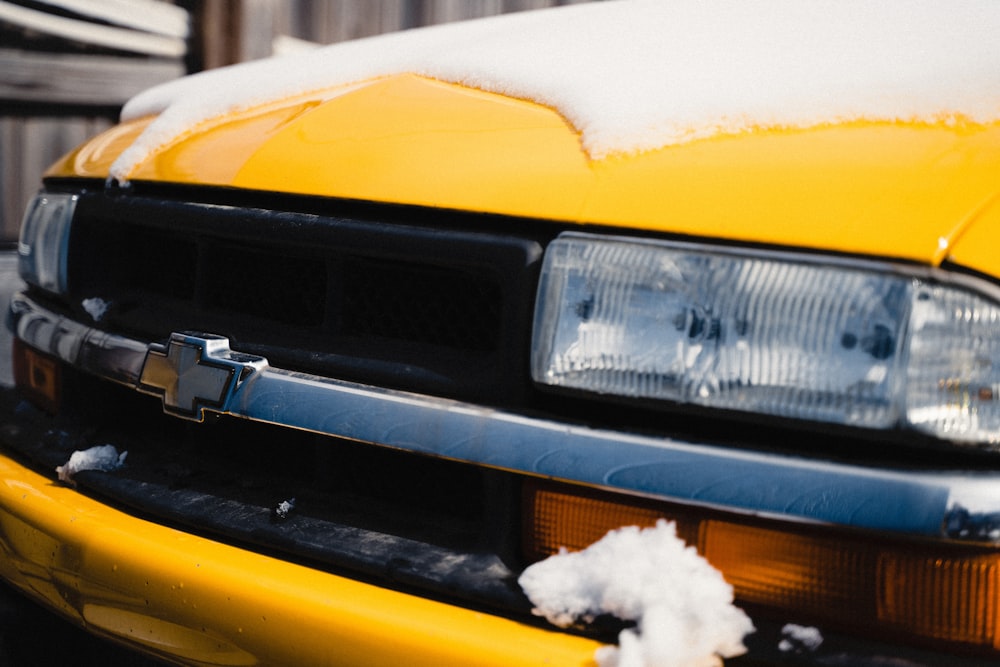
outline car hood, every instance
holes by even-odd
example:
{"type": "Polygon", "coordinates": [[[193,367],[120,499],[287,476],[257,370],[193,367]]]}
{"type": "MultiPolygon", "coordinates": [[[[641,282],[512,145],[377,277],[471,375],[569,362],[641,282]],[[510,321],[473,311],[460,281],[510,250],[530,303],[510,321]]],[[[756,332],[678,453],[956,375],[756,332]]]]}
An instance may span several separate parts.
{"type": "MultiPolygon", "coordinates": [[[[853,121],[800,129],[761,129],[703,139],[643,152],[592,159],[581,147],[580,134],[553,108],[419,76],[402,73],[230,113],[199,124],[134,164],[127,180],[204,185],[409,204],[638,229],[689,236],[894,258],[933,265],[951,261],[985,273],[1000,275],[990,250],[1000,239],[1000,124],[853,121]]],[[[113,161],[141,134],[149,118],[120,124],[56,163],[47,176],[108,178],[113,161]]]]}

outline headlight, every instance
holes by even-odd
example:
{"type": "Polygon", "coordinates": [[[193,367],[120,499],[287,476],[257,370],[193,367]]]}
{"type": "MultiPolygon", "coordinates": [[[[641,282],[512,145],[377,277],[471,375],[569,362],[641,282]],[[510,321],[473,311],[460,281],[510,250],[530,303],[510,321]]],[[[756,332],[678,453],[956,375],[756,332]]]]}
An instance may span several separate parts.
{"type": "Polygon", "coordinates": [[[694,404],[707,407],[876,429],[890,429],[903,423],[937,437],[956,441],[1000,443],[1000,307],[985,297],[959,287],[941,285],[873,263],[822,262],[817,258],[565,233],[547,249],[539,287],[532,352],[532,376],[537,383],[595,393],[694,404]]]}
{"type": "Polygon", "coordinates": [[[18,248],[20,274],[27,283],[54,292],[63,293],[67,290],[66,271],[69,232],[78,196],[68,194],[42,193],[37,195],[28,206],[23,220],[18,248]]]}

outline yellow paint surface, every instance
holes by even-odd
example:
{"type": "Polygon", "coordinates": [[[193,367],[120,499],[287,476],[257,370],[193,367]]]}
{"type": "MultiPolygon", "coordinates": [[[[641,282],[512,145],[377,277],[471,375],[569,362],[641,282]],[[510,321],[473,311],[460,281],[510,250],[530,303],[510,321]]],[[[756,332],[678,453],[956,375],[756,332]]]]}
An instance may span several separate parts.
{"type": "MultiPolygon", "coordinates": [[[[592,160],[581,150],[578,135],[554,110],[536,104],[411,75],[401,75],[276,103],[208,121],[147,158],[132,173],[129,179],[209,185],[409,204],[608,225],[660,232],[899,258],[935,264],[953,255],[983,266],[983,260],[954,245],[960,237],[995,237],[989,230],[971,229],[1000,189],[1000,125],[853,122],[801,130],[768,130],[703,140],[639,154],[592,160]]],[[[115,155],[143,126],[139,121],[106,133],[55,166],[49,176],[105,176],[115,155]]]]}

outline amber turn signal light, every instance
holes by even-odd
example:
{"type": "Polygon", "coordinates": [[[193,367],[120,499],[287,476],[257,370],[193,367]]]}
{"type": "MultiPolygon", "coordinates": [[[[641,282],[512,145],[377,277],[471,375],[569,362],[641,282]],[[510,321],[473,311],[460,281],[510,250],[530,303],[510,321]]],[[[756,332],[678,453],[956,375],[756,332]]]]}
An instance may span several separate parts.
{"type": "Polygon", "coordinates": [[[526,558],[538,559],[565,549],[583,549],[611,530],[626,525],[652,526],[660,517],[676,522],[679,536],[692,545],[733,585],[738,603],[771,612],[781,618],[817,624],[821,627],[943,648],[958,648],[1000,656],[1000,551],[985,546],[885,537],[812,524],[762,519],[531,480],[524,490],[524,544],[526,558]]]}
{"type": "Polygon", "coordinates": [[[57,412],[60,404],[61,390],[61,369],[59,361],[53,357],[40,352],[29,346],[19,339],[15,339],[12,347],[14,377],[16,385],[28,399],[43,409],[51,413],[57,412]]]}

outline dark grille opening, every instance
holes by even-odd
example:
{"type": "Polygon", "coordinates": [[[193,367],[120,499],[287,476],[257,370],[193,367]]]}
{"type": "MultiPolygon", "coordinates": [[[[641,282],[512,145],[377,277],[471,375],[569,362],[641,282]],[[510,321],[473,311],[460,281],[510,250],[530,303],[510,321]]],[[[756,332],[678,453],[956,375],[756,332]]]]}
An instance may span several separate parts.
{"type": "Polygon", "coordinates": [[[282,323],[316,327],[323,324],[326,307],[327,279],[325,263],[321,260],[214,242],[206,244],[201,300],[205,306],[282,323]]]}
{"type": "Polygon", "coordinates": [[[111,223],[104,225],[94,225],[79,233],[74,232],[72,240],[73,254],[91,269],[85,274],[76,273],[72,276],[70,289],[84,298],[96,296],[121,298],[133,293],[145,293],[177,299],[193,299],[196,281],[197,246],[192,240],[156,230],[111,223]]]}
{"type": "Polygon", "coordinates": [[[343,333],[356,336],[374,336],[399,340],[407,340],[462,349],[481,350],[495,349],[499,339],[502,295],[499,285],[470,274],[417,265],[353,258],[345,262],[338,276],[342,299],[339,320],[343,333]]]}
{"type": "MultiPolygon", "coordinates": [[[[255,507],[274,508],[279,501],[295,498],[295,515],[375,530],[402,537],[432,541],[467,550],[484,541],[482,534],[487,502],[483,469],[476,466],[239,419],[219,418],[194,425],[163,414],[160,401],[66,368],[67,396],[59,419],[72,423],[87,422],[91,440],[112,443],[129,452],[127,466],[115,472],[115,477],[130,478],[164,488],[185,489],[255,507]]],[[[66,461],[75,449],[85,448],[81,442],[65,442],[58,448],[47,438],[37,438],[35,456],[43,456],[41,463],[50,470],[66,461]]],[[[186,508],[185,515],[197,514],[194,508],[186,508]]]]}

